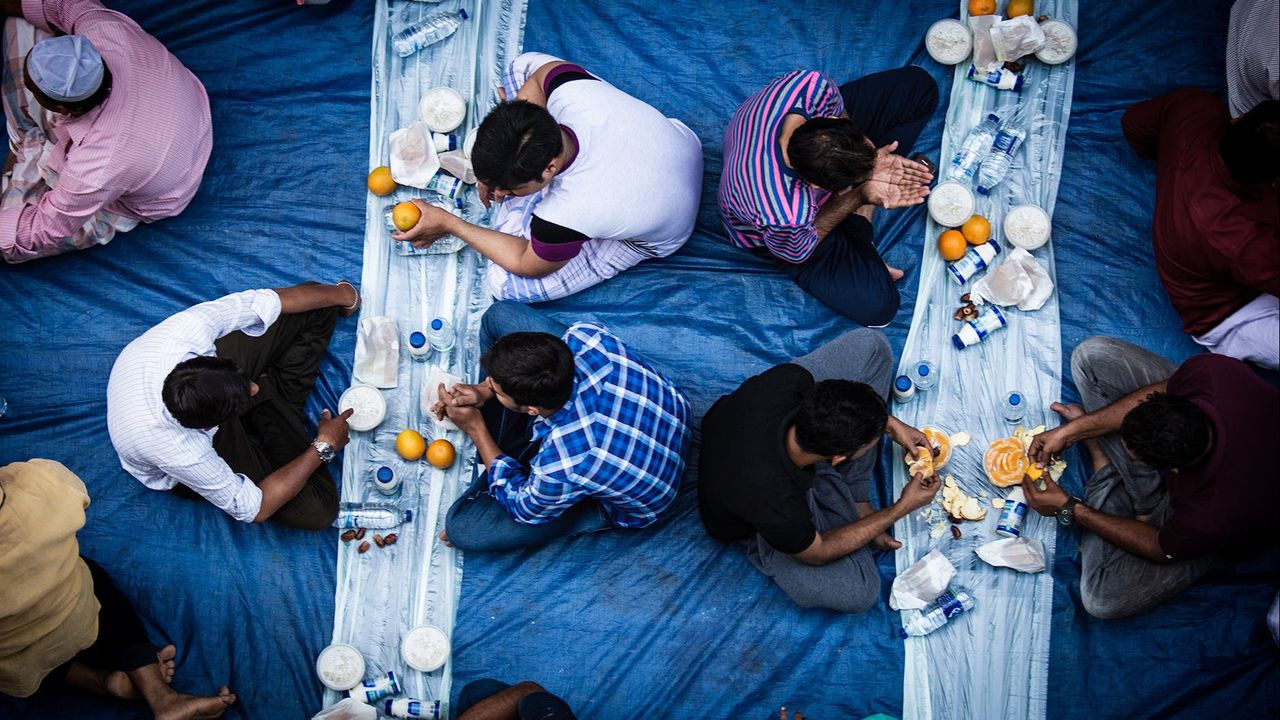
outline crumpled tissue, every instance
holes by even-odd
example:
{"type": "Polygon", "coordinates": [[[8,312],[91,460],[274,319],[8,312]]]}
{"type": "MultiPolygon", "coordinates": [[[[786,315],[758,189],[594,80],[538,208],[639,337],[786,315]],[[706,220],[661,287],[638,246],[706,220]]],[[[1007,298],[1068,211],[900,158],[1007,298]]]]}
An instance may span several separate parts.
{"type": "Polygon", "coordinates": [[[894,579],[889,602],[892,609],[897,610],[921,609],[934,600],[946,590],[956,573],[956,567],[936,548],[894,579]]]}
{"type": "Polygon", "coordinates": [[[392,177],[399,184],[425,189],[442,165],[431,137],[431,132],[423,121],[415,121],[408,126],[395,131],[389,136],[390,156],[390,166],[392,177]]]}
{"type": "Polygon", "coordinates": [[[1030,16],[1024,15],[995,23],[990,30],[990,37],[996,59],[1003,63],[1018,60],[1041,49],[1047,40],[1039,24],[1030,16]]]}
{"type": "Polygon", "coordinates": [[[329,707],[322,710],[311,718],[313,720],[376,720],[378,714],[375,708],[355,698],[348,697],[329,707]]]}
{"type": "Polygon", "coordinates": [[[430,418],[435,422],[436,436],[440,436],[442,430],[451,429],[458,429],[455,423],[446,416],[441,420],[436,420],[431,410],[439,400],[439,387],[442,383],[446,388],[451,388],[455,385],[463,382],[463,378],[432,364],[428,369],[427,376],[420,397],[420,409],[423,415],[430,418]]]}
{"type": "Polygon", "coordinates": [[[397,386],[397,372],[399,356],[399,334],[395,319],[388,316],[372,316],[363,318],[359,321],[354,367],[354,374],[357,379],[378,388],[392,388],[397,386]]]}
{"type": "Polygon", "coordinates": [[[1035,573],[1043,571],[1046,567],[1043,543],[1039,540],[1023,537],[1005,538],[985,544],[975,549],[978,556],[988,564],[998,567],[1008,567],[1023,573],[1035,573]]]}
{"type": "Polygon", "coordinates": [[[1015,248],[1002,263],[975,282],[970,293],[970,298],[977,306],[987,302],[1004,307],[1016,305],[1021,311],[1035,311],[1042,307],[1053,293],[1054,284],[1043,267],[1026,249],[1015,248]]]}
{"type": "Polygon", "coordinates": [[[474,185],[477,181],[470,158],[462,149],[456,149],[439,154],[439,162],[442,169],[466,183],[474,185]]]}

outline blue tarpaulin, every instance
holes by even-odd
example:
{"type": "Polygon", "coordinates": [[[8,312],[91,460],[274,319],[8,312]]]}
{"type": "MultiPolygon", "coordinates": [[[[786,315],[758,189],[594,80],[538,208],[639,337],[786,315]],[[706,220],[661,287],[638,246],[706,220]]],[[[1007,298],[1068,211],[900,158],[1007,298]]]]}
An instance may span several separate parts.
{"type": "MultiPolygon", "coordinates": [[[[11,406],[0,422],[0,464],[36,456],[61,460],[84,479],[94,500],[80,542],[133,599],[156,637],[179,645],[177,687],[203,693],[226,681],[242,698],[229,717],[303,719],[318,710],[321,689],[311,665],[332,632],[335,555],[330,534],[240,525],[212,507],[147,490],[120,469],[105,428],[105,384],[111,364],[125,343],[173,312],[233,290],[360,277],[368,148],[371,5],[356,1],[299,9],[286,2],[196,3],[132,0],[112,3],[160,38],[206,83],[214,113],[215,149],[201,191],[184,215],[124,234],[105,247],[0,270],[0,390],[11,406]]],[[[783,703],[817,720],[840,720],[901,711],[903,658],[896,615],[883,604],[857,617],[797,608],[735,549],[708,539],[698,522],[692,472],[676,505],[655,527],[582,538],[508,556],[469,555],[453,639],[455,688],[474,678],[535,679],[567,699],[584,718],[770,718],[783,703]]],[[[817,67],[841,81],[903,63],[925,66],[948,98],[952,72],[928,59],[921,42],[929,23],[956,14],[954,0],[689,2],[530,0],[524,47],[571,59],[692,127],[704,143],[706,176],[698,228],[688,246],[670,258],[647,262],[602,286],[548,308],[561,319],[598,319],[672,376],[689,395],[697,415],[746,377],[831,339],[850,327],[766,264],[728,246],[713,208],[724,126],[736,105],[778,72],[817,67]]],[[[1064,355],[1092,333],[1119,336],[1179,361],[1194,352],[1155,277],[1149,243],[1155,166],[1132,155],[1119,132],[1119,117],[1127,105],[1177,86],[1198,85],[1221,93],[1228,1],[1142,3],[1080,3],[1080,51],[1054,234],[1064,355]]],[[[1094,621],[1080,609],[1075,534],[1058,536],[1049,667],[1049,717],[1274,717],[1280,713],[1280,660],[1261,620],[1280,579],[1275,548],[1237,560],[1150,614],[1123,621],[1094,621]]],[[[902,308],[886,333],[900,350],[915,297],[924,211],[917,208],[877,214],[878,242],[888,262],[907,269],[902,308]]],[[[140,705],[71,698],[48,703],[0,702],[0,718],[149,717],[140,705]]],[[[311,409],[333,405],[351,373],[355,323],[340,323],[311,409]]],[[[944,113],[940,109],[917,148],[937,155],[944,113]]],[[[1066,483],[1079,489],[1085,458],[1076,455],[1066,483]]],[[[887,554],[880,561],[886,592],[894,564],[887,554]]]]}

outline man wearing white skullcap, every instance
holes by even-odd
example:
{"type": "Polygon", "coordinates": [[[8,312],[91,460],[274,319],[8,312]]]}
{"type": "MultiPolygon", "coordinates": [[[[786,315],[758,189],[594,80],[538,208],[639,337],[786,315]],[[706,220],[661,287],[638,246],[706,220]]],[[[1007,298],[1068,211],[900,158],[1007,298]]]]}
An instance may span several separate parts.
{"type": "Polygon", "coordinates": [[[9,161],[0,190],[0,257],[11,264],[106,243],[139,224],[177,215],[189,204],[199,186],[213,144],[208,97],[199,80],[156,40],[127,16],[104,8],[98,0],[0,0],[0,14],[6,15],[3,101],[10,144],[9,161]]]}

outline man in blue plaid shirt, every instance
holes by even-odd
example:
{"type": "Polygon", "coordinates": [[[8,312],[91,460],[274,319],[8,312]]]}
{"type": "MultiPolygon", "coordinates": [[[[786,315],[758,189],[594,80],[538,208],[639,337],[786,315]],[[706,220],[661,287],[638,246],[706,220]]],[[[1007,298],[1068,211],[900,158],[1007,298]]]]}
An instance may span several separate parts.
{"type": "Polygon", "coordinates": [[[637,528],[648,526],[674,501],[684,470],[690,438],[690,406],[679,390],[601,326],[582,322],[566,327],[519,303],[498,302],[485,314],[482,334],[484,382],[441,389],[436,416],[447,416],[471,437],[487,470],[450,509],[442,538],[466,551],[499,551],[540,545],[557,538],[616,527],[637,528]]]}

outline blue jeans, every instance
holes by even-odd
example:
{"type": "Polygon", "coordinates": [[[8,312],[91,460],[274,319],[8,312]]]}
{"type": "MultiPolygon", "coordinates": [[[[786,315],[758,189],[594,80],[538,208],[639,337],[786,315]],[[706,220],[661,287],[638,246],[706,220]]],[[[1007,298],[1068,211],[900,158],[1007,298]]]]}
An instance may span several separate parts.
{"type": "MultiPolygon", "coordinates": [[[[521,720],[576,720],[569,706],[561,699],[547,692],[536,692],[522,697],[517,706],[517,717],[521,720]]],[[[451,710],[451,717],[459,717],[476,704],[513,686],[493,679],[481,679],[469,683],[463,687],[451,710]]]]}
{"type": "MultiPolygon", "coordinates": [[[[468,490],[456,500],[446,516],[446,534],[455,547],[468,552],[498,552],[539,546],[560,538],[613,528],[598,502],[586,499],[574,505],[557,518],[534,526],[518,522],[489,494],[489,480],[487,471],[478,477],[468,490]]],[[[536,310],[515,302],[504,301],[493,304],[483,317],[481,332],[482,349],[487,351],[499,338],[514,332],[546,332],[560,338],[567,328],[536,310]]],[[[503,453],[524,463],[532,459],[538,448],[532,442],[532,417],[506,409],[495,398],[483,408],[486,425],[503,453]]]]}

